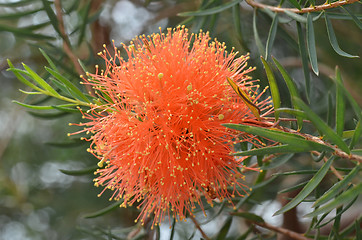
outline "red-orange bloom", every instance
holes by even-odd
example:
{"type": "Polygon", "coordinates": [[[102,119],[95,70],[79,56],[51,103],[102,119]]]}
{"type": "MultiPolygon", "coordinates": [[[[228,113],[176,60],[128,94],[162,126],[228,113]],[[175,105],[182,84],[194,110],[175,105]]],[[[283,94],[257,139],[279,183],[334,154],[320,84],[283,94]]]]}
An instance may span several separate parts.
{"type": "MultiPolygon", "coordinates": [[[[123,46],[128,58],[122,59],[120,51],[115,48],[115,54],[112,58],[106,49],[100,54],[106,62],[106,70],[90,75],[87,83],[94,87],[104,104],[99,104],[83,115],[89,122],[81,124],[92,135],[88,140],[92,141],[90,151],[105,163],[105,168],[97,170],[96,186],[100,185],[113,191],[112,199],[124,199],[123,206],[132,205],[137,202],[142,209],[139,219],[143,222],[149,215],[154,214],[153,224],[159,223],[168,214],[183,220],[187,213],[191,214],[197,203],[203,208],[201,201],[203,195],[210,205],[213,199],[229,200],[236,195],[242,195],[245,187],[238,179],[243,178],[237,168],[242,168],[241,161],[230,155],[236,133],[220,125],[224,123],[240,123],[244,121],[257,120],[227,82],[226,77],[233,79],[242,89],[250,94],[251,100],[255,103],[261,94],[256,92],[257,88],[246,74],[254,69],[245,67],[248,56],[237,57],[235,52],[227,53],[224,44],[211,40],[208,33],[188,34],[188,30],[182,27],[167,30],[167,34],[156,34],[136,38],[129,47],[123,46]]],[[[267,101],[262,101],[258,106],[265,106],[267,101]]]]}

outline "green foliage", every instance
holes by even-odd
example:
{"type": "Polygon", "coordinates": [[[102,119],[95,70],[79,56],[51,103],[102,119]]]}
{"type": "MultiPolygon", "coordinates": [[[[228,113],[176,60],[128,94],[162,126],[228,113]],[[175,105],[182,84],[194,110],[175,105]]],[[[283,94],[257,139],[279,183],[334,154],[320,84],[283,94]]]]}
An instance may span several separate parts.
{"type": "MultiPolygon", "coordinates": [[[[171,239],[198,239],[207,236],[211,239],[272,239],[280,232],[291,238],[336,239],[362,239],[360,231],[361,217],[353,215],[361,201],[361,151],[362,117],[360,92],[362,91],[360,62],[362,33],[361,6],[359,1],[329,1],[322,5],[315,1],[263,1],[263,6],[256,0],[151,1],[125,1],[137,11],[146,11],[150,17],[145,23],[140,16],[122,25],[115,16],[123,16],[116,1],[66,1],[30,0],[4,1],[0,2],[0,51],[1,81],[3,88],[0,101],[5,118],[15,118],[0,129],[3,139],[0,143],[0,191],[4,200],[0,202],[1,215],[0,238],[4,237],[14,223],[21,224],[26,239],[51,239],[54,233],[60,238],[85,239],[156,239],[167,235],[171,239]],[[111,46],[110,37],[121,35],[126,44],[130,39],[122,35],[131,24],[143,26],[137,34],[155,32],[161,24],[163,29],[183,24],[193,32],[204,31],[224,42],[229,49],[234,46],[242,55],[250,51],[251,65],[257,67],[252,76],[260,79],[260,85],[269,87],[275,112],[265,117],[253,103],[248,105],[258,121],[223,125],[240,133],[242,137],[256,136],[247,143],[242,143],[232,155],[243,159],[241,171],[244,175],[248,167],[258,168],[260,172],[249,171],[245,174],[250,190],[244,197],[235,197],[232,204],[215,198],[214,208],[195,209],[194,223],[188,218],[187,224],[171,219],[152,229],[150,222],[143,225],[133,223],[140,210],[136,208],[120,209],[123,199],[109,205],[106,198],[97,199],[90,176],[97,168],[97,161],[85,149],[89,142],[66,138],[66,132],[75,132],[66,127],[67,123],[80,121],[79,107],[89,110],[91,105],[103,103],[80,83],[80,77],[96,65],[103,65],[97,55],[103,44],[111,46]],[[80,165],[60,166],[50,174],[55,180],[58,173],[72,183],[61,180],[57,185],[48,180],[43,185],[37,184],[47,174],[47,165],[69,159],[80,165]],[[12,109],[6,106],[10,99],[21,107],[16,114],[26,109],[38,120],[19,124],[12,109]],[[284,222],[278,227],[274,226],[269,211],[277,215],[293,215],[294,228],[284,222]],[[46,216],[49,221],[37,227],[30,217],[46,216]],[[20,129],[30,129],[34,125],[39,125],[41,129],[32,134],[20,129]],[[304,222],[292,210],[296,208],[304,214],[304,222]],[[243,228],[235,229],[232,225],[244,222],[243,228]],[[270,203],[280,203],[280,207],[272,208],[270,203]],[[256,211],[262,204],[267,211],[256,211]],[[268,230],[259,232],[255,225],[268,230]],[[205,221],[203,211],[208,215],[205,221]],[[14,91],[20,88],[20,93],[14,91]]],[[[252,101],[239,92],[245,102],[252,101]]]]}

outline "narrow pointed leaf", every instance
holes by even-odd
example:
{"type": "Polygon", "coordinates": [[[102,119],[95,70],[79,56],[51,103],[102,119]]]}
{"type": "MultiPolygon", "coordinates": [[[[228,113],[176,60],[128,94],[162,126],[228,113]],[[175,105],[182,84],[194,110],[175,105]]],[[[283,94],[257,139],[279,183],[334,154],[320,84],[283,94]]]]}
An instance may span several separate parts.
{"type": "Polygon", "coordinates": [[[341,6],[340,7],[346,11],[352,18],[353,20],[359,28],[361,31],[362,29],[362,21],[355,16],[355,14],[354,14],[348,10],[348,8],[341,6]]]}
{"type": "Polygon", "coordinates": [[[35,33],[27,28],[16,28],[11,26],[5,25],[0,25],[0,31],[4,31],[13,33],[15,36],[33,39],[41,41],[51,40],[55,40],[55,37],[50,36],[42,34],[35,33]]]}
{"type": "Polygon", "coordinates": [[[43,6],[46,13],[47,14],[50,21],[56,31],[60,36],[61,34],[59,29],[59,25],[57,17],[54,12],[51,6],[51,3],[47,0],[42,0],[43,6]]]}
{"type": "Polygon", "coordinates": [[[310,96],[310,76],[308,62],[307,51],[305,45],[304,35],[301,26],[301,24],[297,22],[296,25],[297,25],[297,29],[299,46],[299,50],[301,57],[303,69],[305,80],[306,97],[308,100],[309,102],[310,96]]]}
{"type": "MultiPolygon", "coordinates": [[[[32,105],[31,105],[23,103],[22,103],[18,101],[13,100],[12,102],[13,102],[21,106],[32,109],[41,110],[46,110],[55,109],[55,106],[48,106],[50,105],[46,106],[32,105]]],[[[76,104],[66,104],[62,105],[58,105],[58,107],[67,107],[76,106],[76,104]]]]}
{"type": "Polygon", "coordinates": [[[99,168],[96,164],[96,166],[92,166],[84,169],[76,170],[68,170],[60,169],[58,170],[65,174],[67,175],[74,176],[81,176],[85,175],[94,174],[94,172],[99,168]]]}
{"type": "Polygon", "coordinates": [[[301,15],[298,14],[290,11],[286,10],[284,13],[296,21],[303,23],[307,23],[307,19],[301,15]]]}
{"type": "MultiPolygon", "coordinates": [[[[291,100],[292,104],[295,109],[299,109],[297,104],[295,103],[294,98],[294,97],[298,97],[299,99],[299,94],[297,89],[293,81],[290,76],[281,64],[274,58],[273,59],[273,60],[281,74],[282,74],[283,78],[285,81],[289,90],[289,92],[291,96],[291,100]]],[[[302,117],[297,116],[298,129],[301,129],[302,127],[303,121],[302,117]]]]}
{"type": "Polygon", "coordinates": [[[289,187],[285,189],[278,191],[278,194],[283,193],[294,191],[298,189],[300,189],[306,185],[309,181],[310,180],[303,182],[298,184],[291,187],[289,187]]]}
{"type": "Polygon", "coordinates": [[[362,133],[362,120],[359,120],[356,126],[353,137],[352,138],[349,146],[351,150],[356,144],[357,143],[358,143],[362,133]]]}
{"type": "MultiPolygon", "coordinates": [[[[238,152],[236,152],[231,155],[236,156],[247,156],[264,155],[268,155],[278,153],[288,153],[307,152],[311,151],[316,150],[316,148],[316,146],[312,145],[299,145],[301,146],[291,145],[286,144],[284,145],[274,146],[268,147],[258,148],[246,151],[238,152]]],[[[317,147],[318,148],[320,148],[320,146],[317,147]]]]}
{"type": "Polygon", "coordinates": [[[65,116],[69,114],[69,112],[64,112],[48,113],[31,112],[27,112],[34,117],[35,117],[47,120],[57,119],[61,117],[65,116]]]}
{"type": "Polygon", "coordinates": [[[296,0],[289,0],[290,3],[298,9],[301,10],[301,7],[298,1],[296,0]]]}
{"type": "Polygon", "coordinates": [[[220,230],[217,236],[216,235],[216,240],[222,240],[226,239],[227,233],[228,233],[231,226],[232,221],[232,217],[229,216],[226,220],[224,224],[220,230]]]}
{"type": "Polygon", "coordinates": [[[340,191],[346,187],[351,183],[353,178],[358,174],[360,170],[360,166],[358,164],[353,170],[340,181],[334,185],[313,204],[313,207],[317,207],[327,202],[336,196],[337,196],[340,191]]]}
{"type": "Polygon", "coordinates": [[[318,185],[322,180],[326,174],[334,159],[334,157],[331,157],[319,170],[312,178],[308,183],[299,193],[299,194],[278,211],[274,213],[274,216],[277,215],[281,214],[290,210],[295,207],[307,197],[318,185]]]}
{"type": "Polygon", "coordinates": [[[275,13],[268,35],[267,41],[266,44],[266,53],[265,57],[266,61],[270,58],[271,52],[271,50],[273,46],[277,30],[278,26],[278,15],[279,14],[275,13]]]}
{"type": "Polygon", "coordinates": [[[58,97],[60,96],[49,84],[36,73],[29,67],[25,64],[23,62],[23,65],[26,71],[32,76],[33,80],[37,82],[42,88],[50,93],[54,96],[58,97]]]}
{"type": "Polygon", "coordinates": [[[287,163],[294,155],[295,154],[283,154],[276,157],[274,157],[268,165],[263,165],[265,166],[261,167],[262,170],[273,169],[283,165],[287,163]]]}
{"type": "Polygon", "coordinates": [[[309,58],[311,65],[312,69],[317,76],[319,75],[319,73],[317,57],[316,49],[315,40],[314,30],[312,17],[310,13],[308,13],[307,16],[307,25],[306,29],[307,43],[308,48],[309,58]]]}
{"type": "Polygon", "coordinates": [[[263,218],[255,214],[247,212],[238,212],[236,213],[232,213],[233,216],[241,217],[254,222],[258,222],[263,223],[265,222],[263,218]]]}
{"type": "Polygon", "coordinates": [[[257,47],[259,51],[259,53],[261,56],[265,56],[265,50],[263,45],[260,39],[257,28],[256,19],[257,12],[257,8],[255,8],[253,14],[253,27],[254,39],[257,47]]]}
{"type": "Polygon", "coordinates": [[[344,127],[345,111],[344,91],[340,88],[343,86],[343,83],[340,70],[339,71],[338,65],[335,70],[336,72],[336,81],[340,84],[337,84],[336,89],[336,131],[339,136],[342,136],[343,134],[344,127]]]}
{"type": "Polygon", "coordinates": [[[12,71],[17,78],[22,82],[33,89],[41,92],[42,90],[38,87],[25,78],[20,74],[18,70],[20,69],[16,69],[9,59],[7,60],[9,67],[10,65],[10,68],[6,70],[11,71],[12,71]]]}
{"type": "Polygon", "coordinates": [[[340,48],[331,22],[327,13],[326,12],[324,13],[326,26],[329,39],[330,42],[332,47],[335,51],[335,52],[341,56],[347,57],[350,58],[356,58],[360,56],[356,55],[352,55],[347,53],[340,48]]]}
{"type": "Polygon", "coordinates": [[[123,203],[123,199],[121,200],[116,202],[112,204],[107,207],[93,213],[90,213],[83,216],[85,218],[93,218],[104,215],[107,213],[108,213],[117,208],[123,203]]]}
{"type": "Polygon", "coordinates": [[[219,13],[243,1],[241,0],[235,0],[224,4],[222,4],[216,7],[203,10],[200,10],[192,12],[187,12],[179,13],[178,16],[188,17],[191,16],[202,16],[214,14],[219,13]]]}
{"type": "Polygon", "coordinates": [[[276,111],[280,112],[284,112],[295,116],[298,117],[302,118],[303,119],[307,119],[307,117],[305,113],[303,111],[289,108],[280,108],[276,110],[276,111]]]}
{"type": "MultiPolygon", "coordinates": [[[[297,150],[306,149],[313,149],[319,151],[329,151],[334,150],[329,147],[318,143],[306,140],[301,136],[290,133],[283,132],[279,130],[275,130],[258,127],[251,126],[238,124],[223,124],[223,126],[233,129],[245,132],[272,140],[292,146],[297,150]]],[[[285,146],[279,146],[281,150],[288,148],[285,146]]]]}
{"type": "Polygon", "coordinates": [[[355,186],[344,192],[333,200],[325,205],[306,215],[304,216],[307,217],[313,217],[318,215],[324,213],[328,212],[346,203],[351,201],[359,195],[362,194],[362,183],[359,183],[359,184],[355,186]]]}
{"type": "Polygon", "coordinates": [[[251,111],[255,117],[259,120],[260,120],[260,110],[252,101],[249,97],[248,94],[243,91],[233,80],[228,77],[227,76],[227,80],[228,82],[236,93],[243,101],[251,111]]]}
{"type": "MultiPolygon", "coordinates": [[[[280,96],[279,91],[276,80],[272,71],[269,65],[263,57],[261,57],[261,59],[265,69],[269,83],[270,89],[271,91],[274,108],[275,109],[276,109],[280,108],[281,104],[280,96]]],[[[279,112],[275,112],[275,117],[277,121],[279,117],[279,112]]]]}
{"type": "Polygon", "coordinates": [[[60,74],[60,73],[49,68],[45,67],[45,69],[57,79],[63,83],[66,87],[68,87],[71,92],[71,94],[75,97],[79,99],[82,99],[86,101],[86,102],[90,102],[88,98],[72,83],[67,79],[60,74]]]}
{"type": "Polygon", "coordinates": [[[57,71],[57,68],[53,61],[51,59],[46,53],[43,49],[39,48],[39,50],[46,59],[49,64],[54,71],[57,71]]]}
{"type": "Polygon", "coordinates": [[[339,147],[340,149],[349,154],[350,150],[346,144],[342,139],[342,138],[335,133],[323,120],[319,118],[319,116],[310,109],[303,101],[298,98],[295,98],[295,100],[299,106],[306,114],[309,120],[311,120],[316,128],[323,133],[326,137],[327,138],[339,147]]]}

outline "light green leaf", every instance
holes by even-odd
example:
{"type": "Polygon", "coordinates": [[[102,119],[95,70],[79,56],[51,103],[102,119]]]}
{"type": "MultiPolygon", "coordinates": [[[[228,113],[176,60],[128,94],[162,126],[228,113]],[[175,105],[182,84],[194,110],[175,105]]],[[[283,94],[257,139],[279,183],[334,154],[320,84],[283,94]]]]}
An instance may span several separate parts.
{"type": "Polygon", "coordinates": [[[298,14],[290,11],[286,10],[284,13],[296,21],[303,23],[307,23],[307,19],[301,15],[298,14]]]}
{"type": "Polygon", "coordinates": [[[178,16],[186,17],[193,16],[202,16],[214,14],[219,13],[243,1],[241,0],[235,0],[224,4],[222,4],[216,7],[203,10],[200,10],[191,12],[187,12],[179,13],[178,16]]]}
{"type": "Polygon", "coordinates": [[[58,71],[56,66],[52,60],[51,59],[46,53],[43,49],[39,48],[39,50],[46,59],[49,64],[54,71],[58,71]]]}
{"type": "MultiPolygon", "coordinates": [[[[281,104],[280,96],[278,87],[273,73],[268,63],[261,56],[261,59],[265,69],[269,83],[270,89],[271,91],[274,108],[275,109],[276,109],[280,108],[281,104]]],[[[279,116],[279,112],[275,112],[275,119],[278,120],[279,116]]]]}
{"type": "Polygon", "coordinates": [[[326,162],[312,178],[304,188],[300,191],[298,195],[289,202],[286,205],[276,212],[275,212],[273,216],[281,214],[288,211],[293,208],[295,207],[307,197],[318,185],[322,180],[328,171],[328,170],[332,163],[335,157],[333,156],[326,162]]]}
{"type": "Polygon", "coordinates": [[[260,39],[257,29],[256,18],[257,12],[257,8],[255,8],[253,12],[253,30],[255,43],[261,56],[265,56],[266,55],[264,47],[260,39]]]}
{"type": "Polygon", "coordinates": [[[308,13],[307,16],[307,25],[306,29],[307,43],[308,48],[309,58],[312,68],[312,69],[317,76],[319,75],[318,65],[316,49],[315,40],[314,29],[313,24],[312,17],[310,13],[308,13]]]}
{"type": "Polygon", "coordinates": [[[23,66],[27,72],[31,75],[32,79],[38,83],[42,88],[53,95],[53,96],[58,97],[60,96],[49,84],[36,73],[29,67],[25,64],[23,62],[23,66]]]}
{"type": "Polygon", "coordinates": [[[352,55],[345,52],[341,49],[340,48],[335,34],[333,28],[332,24],[326,11],[324,14],[325,18],[326,26],[329,39],[330,42],[332,47],[335,51],[338,54],[345,57],[352,58],[356,58],[360,56],[356,55],[352,55]]]}
{"type": "MultiPolygon", "coordinates": [[[[23,70],[18,69],[14,67],[14,66],[9,59],[7,59],[8,65],[11,67],[6,71],[12,71],[17,78],[22,82],[33,89],[39,91],[37,92],[42,92],[42,89],[41,89],[32,83],[20,74],[19,72],[23,72],[23,70]]],[[[28,74],[27,71],[26,74],[28,74]]]]}
{"type": "Polygon", "coordinates": [[[334,185],[313,204],[313,207],[317,207],[327,202],[333,198],[344,188],[349,184],[351,184],[353,178],[358,174],[360,170],[360,166],[358,164],[353,170],[340,181],[338,182],[334,185]]]}
{"type": "Polygon", "coordinates": [[[310,109],[303,101],[298,98],[295,98],[295,100],[299,106],[306,114],[309,120],[311,120],[316,128],[324,134],[325,134],[326,138],[327,138],[335,144],[342,150],[347,153],[350,154],[350,150],[346,144],[342,139],[342,138],[335,133],[323,120],[319,118],[319,116],[310,109]]]}
{"type": "Polygon", "coordinates": [[[305,215],[305,217],[313,217],[318,215],[324,213],[328,212],[350,201],[351,201],[359,195],[362,194],[362,183],[359,183],[359,184],[355,186],[344,192],[333,200],[325,205],[317,209],[311,213],[305,215]]]}
{"type": "Polygon", "coordinates": [[[218,233],[215,239],[218,240],[222,240],[226,239],[227,233],[228,233],[231,226],[232,220],[233,218],[229,216],[226,220],[224,224],[218,233]]]}

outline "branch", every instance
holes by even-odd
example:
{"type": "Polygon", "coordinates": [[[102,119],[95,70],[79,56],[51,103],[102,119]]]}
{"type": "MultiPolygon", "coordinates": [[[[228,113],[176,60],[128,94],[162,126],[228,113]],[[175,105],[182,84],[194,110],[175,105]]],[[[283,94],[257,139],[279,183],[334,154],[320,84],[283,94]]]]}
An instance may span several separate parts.
{"type": "Polygon", "coordinates": [[[257,225],[264,228],[280,233],[292,239],[301,240],[309,240],[311,239],[304,236],[303,235],[298,233],[281,227],[277,227],[264,222],[253,222],[253,224],[257,225]]]}
{"type": "Polygon", "coordinates": [[[192,219],[191,220],[195,223],[194,224],[196,227],[200,232],[204,239],[209,240],[211,240],[202,229],[196,219],[191,215],[188,217],[192,219]]]}
{"type": "MultiPolygon", "coordinates": [[[[63,47],[66,54],[73,64],[76,70],[76,71],[80,76],[85,74],[83,70],[78,61],[78,57],[73,53],[70,43],[69,39],[65,31],[63,16],[62,12],[61,1],[59,0],[55,0],[54,2],[57,18],[59,25],[59,29],[61,36],[63,40],[63,47]]],[[[86,89],[92,96],[94,91],[93,90],[90,85],[86,85],[86,89]]]]}
{"type": "Polygon", "coordinates": [[[360,0],[340,0],[329,4],[325,4],[304,8],[300,9],[300,10],[296,8],[285,8],[272,6],[254,1],[255,0],[246,0],[247,3],[251,6],[257,8],[265,9],[265,8],[270,10],[274,12],[283,12],[288,11],[296,13],[300,13],[317,12],[332,8],[334,8],[348,4],[351,4],[355,2],[357,2],[360,0]]]}

